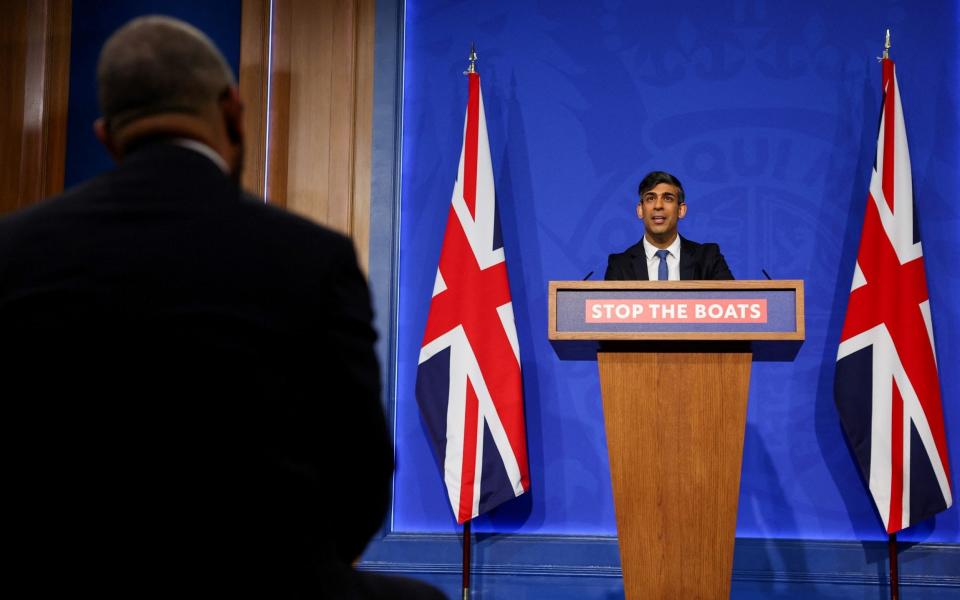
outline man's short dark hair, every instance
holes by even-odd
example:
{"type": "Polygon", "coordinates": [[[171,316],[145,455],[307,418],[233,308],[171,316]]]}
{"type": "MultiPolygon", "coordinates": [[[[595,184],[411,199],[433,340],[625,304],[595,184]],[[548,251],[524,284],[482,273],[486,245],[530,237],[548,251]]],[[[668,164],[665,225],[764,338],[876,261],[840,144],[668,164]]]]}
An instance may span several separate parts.
{"type": "Polygon", "coordinates": [[[685,194],[681,183],[678,178],[671,174],[663,171],[652,171],[645,176],[639,184],[638,193],[641,199],[646,192],[651,190],[658,185],[664,183],[672,185],[678,188],[678,203],[681,204],[685,202],[685,194]]]}

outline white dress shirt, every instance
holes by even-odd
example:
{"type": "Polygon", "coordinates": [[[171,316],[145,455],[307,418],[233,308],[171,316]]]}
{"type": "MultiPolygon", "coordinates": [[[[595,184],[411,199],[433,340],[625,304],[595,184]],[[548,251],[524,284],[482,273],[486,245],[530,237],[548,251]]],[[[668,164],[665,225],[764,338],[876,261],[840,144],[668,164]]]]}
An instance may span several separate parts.
{"type": "Polygon", "coordinates": [[[228,166],[222,157],[210,147],[196,140],[185,138],[176,138],[172,140],[173,144],[190,149],[205,156],[217,165],[225,174],[229,174],[229,170],[228,166]]]}
{"type": "MultiPolygon", "coordinates": [[[[674,281],[680,280],[679,267],[680,250],[681,244],[679,235],[677,235],[671,245],[666,249],[669,253],[666,258],[668,268],[669,280],[674,281]]],[[[643,244],[647,261],[648,279],[656,281],[659,277],[659,272],[660,258],[655,254],[660,249],[649,242],[644,235],[643,244]]]]}

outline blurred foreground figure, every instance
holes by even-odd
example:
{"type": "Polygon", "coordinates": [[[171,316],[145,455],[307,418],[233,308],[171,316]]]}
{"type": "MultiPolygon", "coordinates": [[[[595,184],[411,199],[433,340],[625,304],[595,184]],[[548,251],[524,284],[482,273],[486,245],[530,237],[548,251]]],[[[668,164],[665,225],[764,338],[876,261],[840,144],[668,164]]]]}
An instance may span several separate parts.
{"type": "Polygon", "coordinates": [[[382,522],[389,503],[393,456],[382,407],[367,287],[349,239],[243,194],[237,185],[243,152],[242,108],[232,73],[220,53],[200,31],[173,18],[147,17],[131,21],[106,41],[97,73],[102,116],[94,130],[119,165],[111,172],[0,221],[0,337],[6,473],[4,537],[15,559],[11,569],[39,597],[54,591],[110,597],[432,598],[436,592],[415,582],[357,573],[351,566],[382,522]]]}

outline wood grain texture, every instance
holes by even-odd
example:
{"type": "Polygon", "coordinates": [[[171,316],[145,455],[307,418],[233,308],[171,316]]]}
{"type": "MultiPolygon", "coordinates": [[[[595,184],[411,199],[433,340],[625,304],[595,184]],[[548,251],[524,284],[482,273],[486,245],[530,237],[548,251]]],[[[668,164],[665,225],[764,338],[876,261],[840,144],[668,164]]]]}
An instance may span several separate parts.
{"type": "Polygon", "coordinates": [[[367,269],[369,241],[370,178],[375,0],[329,0],[321,2],[302,0],[245,0],[243,7],[241,66],[241,94],[248,109],[247,126],[250,139],[244,186],[265,195],[270,201],[353,237],[363,269],[367,269]]]}
{"type": "Polygon", "coordinates": [[[768,290],[793,289],[803,289],[803,280],[695,280],[673,281],[650,281],[646,280],[630,281],[565,281],[555,280],[549,282],[548,288],[551,293],[562,290],[620,289],[625,290],[673,289],[686,290],[723,290],[764,289],[768,290]]]}
{"type": "Polygon", "coordinates": [[[352,208],[350,228],[358,252],[361,265],[366,273],[369,265],[371,194],[372,168],[374,51],[376,4],[375,0],[358,0],[356,11],[355,102],[353,141],[353,157],[352,208]]]}
{"type": "Polygon", "coordinates": [[[0,34],[3,49],[0,53],[0,72],[6,74],[0,102],[7,114],[0,135],[0,212],[5,213],[21,208],[62,191],[64,178],[69,74],[71,4],[69,0],[47,0],[31,2],[10,2],[5,4],[0,34]]]}
{"type": "Polygon", "coordinates": [[[0,70],[4,75],[4,85],[0,86],[0,104],[6,114],[0,122],[0,184],[0,215],[15,211],[20,206],[20,191],[22,148],[23,143],[24,91],[27,45],[27,1],[5,4],[3,17],[0,21],[0,70]]]}
{"type": "Polygon", "coordinates": [[[805,339],[805,314],[804,305],[805,299],[804,292],[803,281],[801,280],[796,292],[796,318],[798,339],[805,339]]]}
{"type": "Polygon", "coordinates": [[[684,351],[662,352],[598,352],[598,361],[626,598],[725,598],[729,597],[743,440],[752,355],[744,347],[723,352],[699,352],[697,344],[689,344],[684,351]]]}
{"type": "Polygon", "coordinates": [[[64,186],[68,121],[72,23],[72,0],[53,0],[47,21],[48,33],[48,48],[45,96],[45,145],[44,158],[45,170],[43,196],[60,193],[64,186]]]}
{"type": "Polygon", "coordinates": [[[242,0],[241,11],[241,42],[239,84],[240,95],[244,103],[244,129],[247,142],[243,165],[242,184],[244,188],[262,197],[268,196],[265,184],[268,79],[270,52],[270,6],[267,0],[242,0]]]}
{"type": "Polygon", "coordinates": [[[287,139],[288,157],[287,208],[291,210],[342,231],[342,224],[331,222],[328,208],[330,159],[333,141],[331,137],[331,108],[333,101],[332,73],[331,69],[333,45],[332,2],[300,2],[295,0],[290,2],[290,59],[289,63],[290,87],[288,110],[290,125],[287,139]]]}
{"type": "Polygon", "coordinates": [[[269,40],[271,45],[269,67],[267,74],[268,80],[269,105],[267,109],[267,150],[265,176],[266,197],[271,204],[283,207],[287,207],[289,166],[290,97],[292,78],[290,62],[291,50],[292,5],[288,0],[276,0],[270,3],[274,6],[269,40]]]}

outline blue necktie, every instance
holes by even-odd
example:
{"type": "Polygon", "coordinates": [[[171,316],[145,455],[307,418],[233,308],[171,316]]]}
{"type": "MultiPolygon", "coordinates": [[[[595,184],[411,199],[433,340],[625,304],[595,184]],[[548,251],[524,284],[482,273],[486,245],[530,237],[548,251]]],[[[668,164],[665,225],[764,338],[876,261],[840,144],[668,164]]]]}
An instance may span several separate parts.
{"type": "Polygon", "coordinates": [[[658,280],[664,281],[669,280],[669,274],[667,262],[667,257],[670,251],[663,249],[655,251],[655,255],[660,258],[660,261],[658,271],[658,280]]]}

